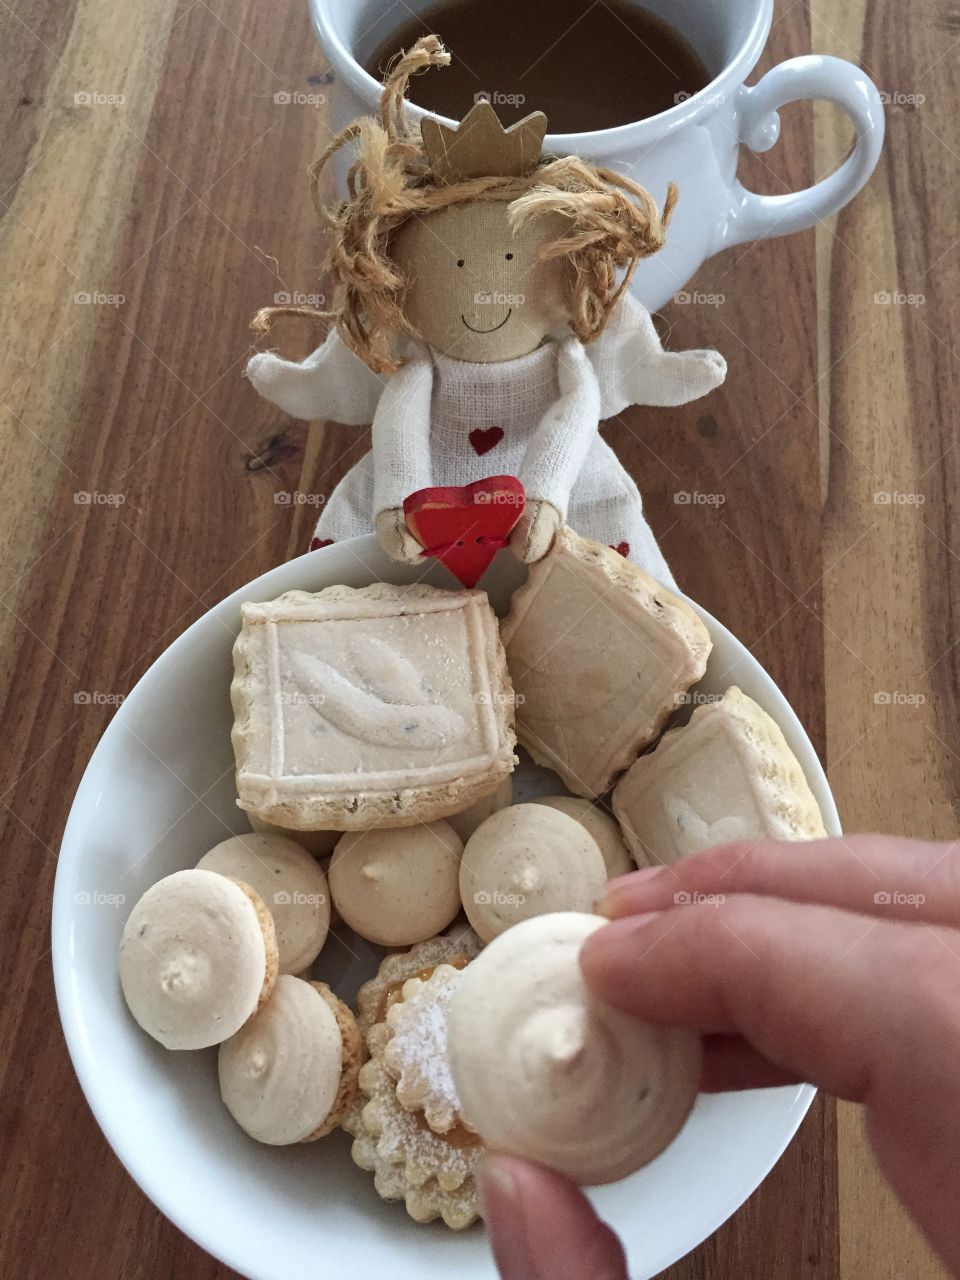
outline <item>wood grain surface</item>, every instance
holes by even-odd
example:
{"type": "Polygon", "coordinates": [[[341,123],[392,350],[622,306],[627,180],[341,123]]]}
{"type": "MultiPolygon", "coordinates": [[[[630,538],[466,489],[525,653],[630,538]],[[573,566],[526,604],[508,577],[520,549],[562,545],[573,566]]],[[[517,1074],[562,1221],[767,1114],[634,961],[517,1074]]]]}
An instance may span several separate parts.
{"type": "MultiPolygon", "coordinates": [[[[302,175],[326,135],[322,110],[274,96],[322,93],[329,69],[312,36],[303,0],[241,1],[0,0],[4,137],[0,153],[0,272],[2,276],[0,537],[5,550],[0,599],[0,691],[6,747],[0,767],[0,979],[0,1277],[146,1280],[227,1275],[148,1204],[107,1147],[76,1085],[57,1020],[50,966],[49,907],[60,837],[73,792],[113,707],[86,694],[123,695],[174,637],[222,596],[304,547],[316,511],[274,501],[280,492],[326,493],[366,446],[366,433],[338,426],[305,428],[259,400],[242,377],[250,314],[280,293],[316,293],[321,246],[302,175]]],[[[673,347],[716,345],[731,362],[728,383],[707,401],[671,411],[631,410],[604,432],[641,483],[652,523],[685,588],[746,642],[792,701],[826,763],[846,828],[954,836],[960,783],[957,634],[960,353],[956,328],[960,209],[956,128],[960,18],[942,2],[781,0],[764,66],[812,48],[861,61],[889,97],[887,145],[874,181],[840,217],[808,233],[732,250],[706,264],[694,284],[721,304],[666,308],[673,347]],[[722,494],[722,505],[682,504],[677,493],[722,494]]],[[[877,1175],[856,1110],[819,1100],[771,1177],[723,1229],[668,1273],[672,1280],[926,1280],[942,1273],[877,1175]]],[[[847,127],[830,108],[789,107],[778,148],[743,164],[749,182],[772,193],[801,186],[827,171],[849,144],[847,127]]],[[[306,351],[302,329],[277,332],[288,355],[306,351]]]]}

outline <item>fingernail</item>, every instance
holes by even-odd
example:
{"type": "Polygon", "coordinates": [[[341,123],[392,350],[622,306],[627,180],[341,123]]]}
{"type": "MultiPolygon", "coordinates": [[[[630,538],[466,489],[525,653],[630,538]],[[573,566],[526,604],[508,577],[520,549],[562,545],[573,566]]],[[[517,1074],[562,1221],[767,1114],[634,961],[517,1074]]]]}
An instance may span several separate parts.
{"type": "Polygon", "coordinates": [[[636,913],[641,908],[653,902],[659,903],[659,888],[667,874],[671,874],[666,867],[642,869],[608,882],[602,897],[595,905],[595,912],[612,919],[636,913]]]}
{"type": "Polygon", "coordinates": [[[490,1154],[485,1158],[478,1171],[477,1178],[482,1207],[482,1215],[487,1227],[497,1267],[503,1280],[538,1280],[538,1274],[528,1238],[522,1200],[517,1182],[509,1167],[509,1161],[490,1154]]]}

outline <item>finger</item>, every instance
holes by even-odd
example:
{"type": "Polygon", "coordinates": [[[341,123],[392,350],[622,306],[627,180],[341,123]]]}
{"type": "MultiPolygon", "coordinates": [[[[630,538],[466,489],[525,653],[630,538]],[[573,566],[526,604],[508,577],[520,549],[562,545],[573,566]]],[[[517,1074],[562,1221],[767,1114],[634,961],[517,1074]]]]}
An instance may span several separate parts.
{"type": "Polygon", "coordinates": [[[800,1083],[800,1077],[773,1064],[749,1044],[740,1036],[714,1035],[703,1038],[703,1065],[699,1092],[713,1093],[782,1086],[800,1083]]]}
{"type": "Polygon", "coordinates": [[[705,1033],[739,1035],[782,1071],[824,1086],[840,1097],[867,1101],[876,1072],[915,1057],[916,1036],[929,1037],[929,1009],[923,1009],[922,991],[929,989],[924,970],[937,962],[935,944],[927,929],[875,920],[830,908],[736,894],[717,907],[702,905],[679,906],[650,916],[617,920],[589,936],[580,955],[586,980],[599,997],[633,1015],[656,1022],[692,1026],[705,1033]]]}
{"type": "Polygon", "coordinates": [[[745,893],[774,896],[794,901],[830,905],[882,918],[960,924],[960,843],[940,844],[873,835],[862,835],[800,842],[761,841],[723,845],[665,866],[641,870],[612,880],[596,910],[612,919],[718,895],[745,893]]]}
{"type": "Polygon", "coordinates": [[[535,1164],[504,1155],[488,1155],[478,1174],[485,1222],[489,1231],[497,1267],[504,1280],[628,1280],[625,1259],[619,1239],[597,1215],[578,1187],[560,1175],[535,1164]]]}

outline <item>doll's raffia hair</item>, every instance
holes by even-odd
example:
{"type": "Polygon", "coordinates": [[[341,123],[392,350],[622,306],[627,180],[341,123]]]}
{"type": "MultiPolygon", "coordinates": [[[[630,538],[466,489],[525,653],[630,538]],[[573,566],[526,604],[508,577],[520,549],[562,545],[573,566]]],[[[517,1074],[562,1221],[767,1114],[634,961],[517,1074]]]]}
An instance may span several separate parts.
{"type": "Polygon", "coordinates": [[[400,335],[419,336],[404,315],[405,275],[390,254],[395,235],[411,218],[465,202],[510,201],[509,222],[515,229],[544,214],[562,214],[569,222],[568,230],[541,250],[541,259],[568,258],[571,266],[570,326],[584,344],[600,335],[641,259],[661,249],[678,193],[671,182],[661,214],[652,196],[642,187],[610,169],[589,164],[576,157],[542,158],[526,177],[481,176],[448,183],[433,180],[419,133],[411,131],[402,111],[410,76],[431,66],[446,66],[451,59],[436,36],[426,36],[400,56],[385,78],[378,119],[366,116],[352,123],[332,140],[310,170],[314,204],[333,236],[325,271],[330,273],[341,306],[330,313],[307,307],[276,306],[259,311],[251,324],[256,333],[267,334],[275,317],[286,313],[334,321],[344,342],[375,372],[394,372],[402,362],[397,353],[400,335]],[[330,159],[348,143],[356,143],[356,157],[347,174],[347,198],[333,209],[322,206],[320,179],[330,159]]]}

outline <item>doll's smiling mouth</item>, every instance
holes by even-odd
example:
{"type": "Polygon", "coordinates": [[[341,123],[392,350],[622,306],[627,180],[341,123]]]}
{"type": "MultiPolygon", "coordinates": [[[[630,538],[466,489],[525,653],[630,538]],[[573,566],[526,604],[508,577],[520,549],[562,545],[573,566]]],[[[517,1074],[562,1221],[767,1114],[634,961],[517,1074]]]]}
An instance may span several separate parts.
{"type": "Polygon", "coordinates": [[[497,325],[487,329],[479,329],[469,324],[462,314],[461,319],[464,325],[473,332],[479,334],[486,334],[494,332],[503,327],[509,319],[512,313],[512,307],[510,307],[504,319],[497,325]]]}

